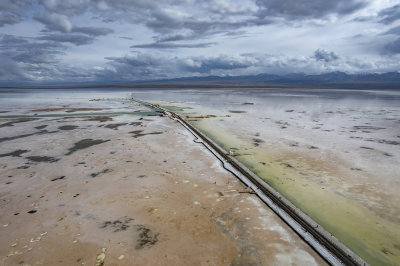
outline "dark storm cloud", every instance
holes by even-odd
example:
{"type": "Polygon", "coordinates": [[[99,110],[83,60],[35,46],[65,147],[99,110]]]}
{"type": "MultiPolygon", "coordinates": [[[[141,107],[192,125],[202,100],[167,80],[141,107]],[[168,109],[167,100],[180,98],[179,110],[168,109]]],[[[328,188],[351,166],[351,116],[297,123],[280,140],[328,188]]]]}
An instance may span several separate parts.
{"type": "Polygon", "coordinates": [[[68,23],[64,19],[67,15],[78,14],[87,11],[93,12],[96,17],[106,22],[124,21],[129,23],[140,24],[144,25],[158,34],[157,39],[164,38],[164,35],[174,35],[181,40],[197,39],[252,24],[254,23],[246,20],[250,18],[255,19],[255,15],[246,8],[234,10],[224,7],[226,9],[216,8],[218,2],[210,1],[205,1],[201,3],[193,2],[193,3],[183,0],[146,1],[142,0],[106,0],[100,1],[78,0],[57,1],[51,0],[42,0],[41,2],[51,15],[44,15],[43,18],[36,18],[51,29],[68,31],[68,23]],[[191,14],[192,9],[198,9],[202,12],[197,16],[191,14]],[[191,32],[188,34],[180,34],[179,31],[186,31],[191,32]],[[204,12],[204,16],[200,14],[204,12]]]}
{"type": "Polygon", "coordinates": [[[148,54],[143,54],[139,53],[135,55],[129,55],[122,57],[105,57],[105,60],[106,59],[113,63],[130,66],[137,67],[141,67],[156,66],[159,62],[164,60],[162,58],[158,59],[156,56],[152,56],[148,54]]]}
{"type": "Polygon", "coordinates": [[[400,26],[399,26],[392,28],[386,32],[382,34],[387,35],[400,35],[400,26]]]}
{"type": "Polygon", "coordinates": [[[96,73],[96,78],[103,80],[128,80],[168,78],[215,75],[242,75],[247,73],[250,75],[257,73],[286,74],[293,73],[305,73],[309,74],[330,72],[335,71],[348,71],[355,68],[366,71],[371,71],[375,67],[373,63],[366,61],[348,58],[339,58],[336,54],[329,52],[324,52],[320,49],[321,55],[317,61],[314,55],[306,57],[302,56],[294,57],[259,54],[242,54],[238,56],[227,55],[194,57],[189,56],[185,57],[169,57],[147,53],[139,53],[127,55],[123,57],[108,57],[108,67],[96,73]],[[326,60],[331,60],[328,65],[326,60]]]}
{"type": "Polygon", "coordinates": [[[155,3],[146,3],[139,1],[136,3],[127,7],[120,1],[109,3],[114,8],[120,8],[117,10],[126,10],[122,15],[120,11],[116,11],[106,14],[111,20],[124,19],[136,23],[142,24],[154,31],[158,35],[154,38],[159,42],[190,40],[200,39],[226,31],[229,29],[236,29],[245,25],[241,21],[236,21],[227,17],[219,18],[210,17],[208,14],[203,17],[194,16],[169,7],[162,4],[155,3]]]}
{"type": "Polygon", "coordinates": [[[99,27],[73,27],[72,32],[81,33],[86,34],[90,36],[105,36],[114,32],[115,31],[109,28],[99,27]]]}
{"type": "Polygon", "coordinates": [[[369,22],[375,20],[375,17],[373,16],[359,16],[361,17],[357,17],[352,20],[356,22],[361,22],[361,23],[365,22],[369,22]]]}
{"type": "Polygon", "coordinates": [[[379,12],[378,15],[381,19],[380,22],[386,24],[390,24],[400,19],[400,4],[387,8],[379,12]]]}
{"type": "MultiPolygon", "coordinates": [[[[192,35],[188,35],[185,39],[194,39],[197,37],[204,38],[211,35],[231,33],[233,31],[244,27],[257,25],[259,21],[252,19],[251,20],[231,21],[211,21],[213,20],[207,21],[186,21],[183,25],[183,29],[190,29],[193,33],[192,35]]],[[[263,25],[270,24],[269,20],[268,22],[263,22],[263,25]]]]}
{"type": "Polygon", "coordinates": [[[200,74],[205,75],[214,74],[226,71],[246,69],[260,64],[259,60],[251,56],[246,56],[234,57],[230,56],[204,57],[185,57],[181,58],[175,57],[168,57],[150,54],[137,53],[120,57],[107,57],[109,67],[96,73],[97,77],[103,80],[124,80],[147,79],[172,78],[179,76],[191,76],[200,74]]]}
{"type": "MultiPolygon", "coordinates": [[[[193,2],[185,0],[167,0],[159,1],[137,0],[66,0],[62,1],[50,0],[39,0],[45,10],[44,14],[36,15],[35,19],[45,25],[48,31],[84,33],[93,36],[110,34],[111,30],[101,29],[91,29],[90,34],[88,28],[73,26],[67,16],[82,14],[89,11],[96,17],[106,22],[121,21],[144,25],[156,33],[154,44],[145,44],[146,48],[154,47],[165,48],[171,48],[174,45],[160,44],[164,42],[204,39],[219,34],[228,34],[241,28],[250,26],[272,24],[275,18],[284,18],[288,20],[295,20],[319,18],[323,18],[329,15],[342,15],[351,13],[365,6],[365,3],[360,0],[341,0],[335,1],[313,0],[304,1],[288,0],[262,0],[237,2],[233,1],[217,1],[207,0],[200,2],[193,2]],[[200,11],[198,13],[192,10],[200,11]]],[[[187,48],[188,45],[176,44],[177,48],[187,48]]],[[[200,48],[200,46],[191,45],[195,48],[200,48]]],[[[137,47],[144,48],[144,44],[137,47]]]]}
{"type": "Polygon", "coordinates": [[[9,55],[2,52],[0,52],[1,59],[0,62],[0,80],[5,81],[19,80],[19,81],[28,79],[28,75],[26,73],[23,68],[20,67],[16,61],[12,59],[9,55]]]}
{"type": "Polygon", "coordinates": [[[393,55],[400,54],[400,38],[398,38],[399,35],[400,37],[400,26],[396,26],[398,27],[394,27],[383,33],[382,34],[382,35],[397,36],[397,38],[398,39],[393,39],[382,46],[380,46],[381,53],[385,55],[393,55]]]}
{"type": "Polygon", "coordinates": [[[149,44],[134,45],[130,47],[132,48],[139,48],[158,49],[169,49],[188,48],[202,48],[209,47],[216,44],[217,43],[207,43],[187,44],[167,43],[151,43],[149,44]]]}
{"type": "Polygon", "coordinates": [[[174,72],[174,69],[177,73],[176,64],[172,58],[169,63],[166,58],[158,56],[147,54],[140,54],[128,55],[121,57],[105,57],[108,61],[108,66],[103,70],[98,71],[96,74],[96,78],[102,80],[129,80],[148,79],[161,78],[168,77],[168,70],[174,72]]]}
{"type": "Polygon", "coordinates": [[[54,63],[58,61],[54,57],[61,54],[66,47],[57,43],[49,42],[39,42],[31,39],[19,37],[11,35],[4,35],[1,40],[0,48],[1,52],[9,57],[14,59],[17,63],[24,63],[37,64],[54,63]]]}
{"type": "Polygon", "coordinates": [[[67,47],[59,43],[43,41],[39,41],[31,38],[24,38],[10,35],[6,35],[1,39],[0,52],[0,81],[36,81],[40,80],[47,81],[56,80],[60,81],[68,79],[69,80],[86,80],[93,78],[94,74],[89,70],[85,70],[74,67],[73,68],[59,63],[58,55],[63,55],[67,47]]]}
{"type": "Polygon", "coordinates": [[[398,39],[386,45],[385,48],[384,52],[388,53],[389,54],[400,54],[400,38],[398,38],[398,39]]]}
{"type": "MultiPolygon", "coordinates": [[[[218,1],[189,2],[185,0],[172,0],[156,1],[134,0],[66,0],[61,1],[51,0],[40,0],[39,3],[43,6],[42,13],[34,15],[34,19],[44,24],[47,31],[72,32],[76,32],[99,36],[111,33],[111,31],[100,30],[88,32],[89,29],[85,29],[79,25],[74,27],[70,21],[69,16],[82,14],[86,12],[91,12],[94,16],[106,22],[119,21],[144,25],[154,31],[159,36],[155,36],[157,42],[167,36],[165,41],[189,40],[198,39],[229,31],[236,30],[241,27],[253,25],[256,18],[254,13],[255,7],[252,10],[240,4],[235,5],[231,2],[221,6],[218,1]],[[196,15],[192,14],[193,9],[198,9],[200,13],[196,15]],[[190,33],[181,34],[180,31],[185,31],[190,33]]],[[[18,22],[20,18],[9,16],[4,16],[4,23],[18,22]]]]}
{"type": "MultiPolygon", "coordinates": [[[[73,12],[82,12],[85,10],[90,10],[101,19],[107,22],[118,21],[126,21],[132,23],[138,23],[154,27],[154,29],[166,27],[174,25],[180,27],[181,20],[175,11],[171,11],[173,7],[177,11],[186,1],[180,0],[182,1],[155,1],[133,0],[102,0],[98,1],[80,0],[69,0],[62,4],[57,2],[53,6],[48,3],[45,5],[49,10],[63,14],[70,14],[73,12]],[[165,23],[165,27],[161,25],[165,23]],[[70,10],[66,12],[65,10],[70,10]]],[[[43,2],[56,2],[49,0],[43,0],[43,2]]]]}
{"type": "Polygon", "coordinates": [[[322,18],[328,15],[344,15],[349,14],[366,6],[366,1],[354,0],[338,0],[334,1],[318,0],[299,1],[297,0],[257,0],[256,2],[260,8],[259,15],[261,17],[283,17],[290,20],[307,19],[322,18]]]}
{"type": "Polygon", "coordinates": [[[37,39],[42,40],[44,40],[62,43],[70,43],[78,46],[92,43],[94,41],[94,37],[91,37],[86,35],[69,33],[64,33],[66,34],[50,34],[42,36],[37,39]]]}
{"type": "Polygon", "coordinates": [[[18,16],[14,14],[4,12],[0,11],[0,27],[1,27],[7,24],[15,24],[20,22],[21,20],[22,19],[18,16]]]}
{"type": "Polygon", "coordinates": [[[33,2],[32,0],[4,0],[0,1],[0,11],[4,11],[8,12],[17,13],[19,12],[25,7],[33,2]]]}
{"type": "Polygon", "coordinates": [[[21,10],[25,8],[25,7],[33,2],[34,1],[28,0],[1,0],[0,3],[0,27],[1,27],[8,24],[14,24],[18,23],[23,20],[22,19],[21,10]]]}
{"type": "Polygon", "coordinates": [[[108,35],[114,32],[112,29],[103,27],[86,27],[74,26],[66,15],[55,13],[50,13],[46,12],[35,16],[34,19],[40,22],[46,26],[46,30],[42,31],[46,34],[37,38],[40,40],[45,40],[62,43],[68,43],[73,44],[78,46],[92,43],[95,39],[95,37],[108,35]]]}
{"type": "MultiPolygon", "coordinates": [[[[283,18],[288,21],[295,20],[323,19],[329,15],[342,16],[356,11],[366,6],[366,0],[339,0],[335,1],[315,0],[302,1],[294,0],[262,0],[237,2],[233,1],[213,1],[191,2],[182,0],[149,1],[139,0],[106,0],[93,2],[91,10],[95,9],[105,21],[113,21],[124,20],[129,22],[142,24],[156,32],[155,43],[174,41],[195,40],[206,38],[220,34],[225,34],[245,27],[271,24],[278,18],[283,18]],[[192,10],[199,10],[197,14],[192,10]]],[[[163,48],[167,45],[158,45],[163,48]]]]}
{"type": "MultiPolygon", "coordinates": [[[[99,36],[104,36],[110,34],[114,32],[112,29],[103,27],[84,27],[74,26],[69,20],[67,16],[53,13],[44,13],[35,16],[34,19],[40,22],[46,26],[47,32],[56,31],[66,33],[71,33],[69,32],[77,33],[81,33],[90,36],[94,37],[99,36]]],[[[74,41],[70,42],[74,44],[74,41]]],[[[77,36],[72,36],[75,37],[77,36]]]]}
{"type": "Polygon", "coordinates": [[[18,53],[14,54],[13,59],[18,62],[33,64],[42,64],[57,63],[58,61],[56,58],[57,55],[64,54],[60,49],[63,48],[52,43],[31,43],[28,45],[26,45],[24,50],[18,51],[18,53]]]}
{"type": "Polygon", "coordinates": [[[157,42],[171,42],[176,41],[189,40],[195,38],[196,38],[193,32],[191,30],[190,32],[180,33],[167,34],[163,36],[160,36],[157,40],[157,42]]]}
{"type": "Polygon", "coordinates": [[[63,1],[57,0],[41,0],[39,1],[48,11],[65,15],[75,15],[84,13],[88,8],[89,6],[92,1],[90,0],[61,0],[63,1]]]}
{"type": "Polygon", "coordinates": [[[323,49],[319,49],[314,52],[314,57],[317,61],[321,61],[330,62],[339,59],[339,58],[340,57],[333,52],[329,52],[323,49]]]}
{"type": "Polygon", "coordinates": [[[14,35],[3,35],[1,39],[1,41],[0,45],[1,49],[7,49],[16,48],[22,45],[28,44],[29,42],[25,38],[13,36],[14,35]]]}
{"type": "Polygon", "coordinates": [[[65,46],[52,42],[44,42],[35,40],[30,38],[26,38],[10,35],[3,35],[0,44],[0,56],[3,60],[0,60],[0,80],[33,80],[37,78],[45,77],[50,78],[55,75],[58,61],[57,56],[62,54],[65,49],[65,46]]]}
{"type": "Polygon", "coordinates": [[[185,76],[230,75],[301,72],[314,73],[334,71],[363,71],[385,69],[398,69],[400,28],[395,23],[390,30],[377,22],[389,24],[400,19],[400,4],[380,11],[385,4],[374,4],[361,11],[371,0],[338,0],[334,1],[316,0],[169,0],[0,0],[0,27],[21,22],[20,26],[5,26],[3,31],[32,37],[2,35],[0,45],[0,80],[58,80],[128,80],[170,78],[185,76]],[[85,69],[70,68],[66,63],[78,53],[81,57],[85,69]],[[365,46],[346,40],[357,33],[362,35],[365,46]],[[371,55],[361,48],[372,48],[381,52],[371,55]],[[132,53],[121,57],[132,48],[147,53],[132,53]],[[357,51],[353,59],[346,55],[346,51],[357,51]],[[343,16],[357,12],[358,19],[343,16]],[[370,44],[376,35],[382,38],[370,44]],[[320,49],[313,51],[320,46],[329,50],[320,49]],[[230,55],[220,55],[221,51],[230,55]],[[254,54],[242,54],[246,52],[254,52],[254,54]],[[28,29],[34,32],[24,32],[28,29]],[[233,39],[240,36],[240,40],[233,39]]]}

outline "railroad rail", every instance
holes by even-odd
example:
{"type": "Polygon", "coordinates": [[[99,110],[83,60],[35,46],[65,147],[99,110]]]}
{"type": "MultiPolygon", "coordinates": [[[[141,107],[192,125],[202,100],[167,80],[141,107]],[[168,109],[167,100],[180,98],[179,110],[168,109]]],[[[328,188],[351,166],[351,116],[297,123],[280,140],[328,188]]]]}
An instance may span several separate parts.
{"type": "Polygon", "coordinates": [[[320,255],[327,262],[332,265],[367,266],[368,264],[361,258],[342,243],[336,238],[308,216],[277,191],[256,175],[244,165],[230,155],[222,148],[176,113],[166,110],[160,106],[132,98],[132,100],[150,108],[179,122],[195,137],[194,142],[202,144],[220,160],[224,168],[233,174],[247,186],[251,188],[260,199],[264,202],[286,223],[320,255]]]}

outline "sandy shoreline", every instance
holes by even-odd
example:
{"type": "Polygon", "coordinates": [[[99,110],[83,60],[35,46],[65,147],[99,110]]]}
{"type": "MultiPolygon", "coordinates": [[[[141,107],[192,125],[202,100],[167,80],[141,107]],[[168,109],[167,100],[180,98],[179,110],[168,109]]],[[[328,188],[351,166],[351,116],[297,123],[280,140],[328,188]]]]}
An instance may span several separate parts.
{"type": "MultiPolygon", "coordinates": [[[[70,118],[54,117],[11,123],[16,120],[1,120],[0,131],[1,146],[0,181],[1,218],[0,253],[1,265],[80,265],[155,265],[228,265],[248,264],[263,265],[281,264],[308,265],[324,265],[324,261],[271,211],[253,195],[233,176],[224,170],[211,154],[200,145],[194,145],[190,134],[177,123],[164,117],[135,115],[101,116],[92,117],[82,115],[70,118]]],[[[130,103],[129,108],[144,109],[130,103]]],[[[68,108],[79,108],[69,103],[68,108]]],[[[117,106],[119,111],[127,106],[117,106]]],[[[40,106],[47,109],[53,106],[40,106]]]]}

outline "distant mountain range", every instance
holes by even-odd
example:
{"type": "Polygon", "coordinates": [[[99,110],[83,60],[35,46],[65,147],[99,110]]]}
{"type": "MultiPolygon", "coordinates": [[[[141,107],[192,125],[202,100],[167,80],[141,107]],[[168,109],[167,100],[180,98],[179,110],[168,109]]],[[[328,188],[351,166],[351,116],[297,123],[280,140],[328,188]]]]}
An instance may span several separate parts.
{"type": "Polygon", "coordinates": [[[251,87],[262,88],[322,88],[355,89],[400,89],[400,72],[391,72],[379,74],[349,74],[342,72],[331,72],[317,75],[309,75],[301,73],[288,74],[284,75],[263,74],[240,76],[216,76],[186,77],[170,79],[127,81],[72,82],[40,83],[0,83],[0,87],[9,87],[56,88],[73,88],[77,87],[86,88],[94,87],[139,88],[191,88],[232,87],[247,88],[251,87]]]}
{"type": "Polygon", "coordinates": [[[219,83],[228,85],[230,84],[239,86],[244,85],[260,87],[300,87],[325,88],[363,89],[380,88],[400,89],[400,73],[396,72],[391,72],[380,74],[349,74],[342,72],[331,72],[329,73],[314,75],[309,75],[300,73],[281,75],[264,74],[243,76],[228,76],[222,77],[218,76],[194,77],[181,78],[155,81],[155,83],[196,83],[203,84],[210,83],[219,84],[219,83]]]}

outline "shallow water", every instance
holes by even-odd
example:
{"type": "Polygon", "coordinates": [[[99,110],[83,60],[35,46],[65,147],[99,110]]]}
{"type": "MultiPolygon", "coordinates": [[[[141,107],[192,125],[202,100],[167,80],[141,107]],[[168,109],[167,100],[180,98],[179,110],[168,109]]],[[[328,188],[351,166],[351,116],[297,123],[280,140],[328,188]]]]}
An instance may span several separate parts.
{"type": "Polygon", "coordinates": [[[162,90],[110,90],[106,89],[92,90],[14,90],[0,91],[0,107],[15,108],[13,112],[1,115],[28,114],[37,104],[50,103],[56,107],[67,98],[73,101],[81,99],[110,99],[100,103],[101,108],[113,107],[113,98],[130,98],[132,93],[135,98],[162,104],[173,111],[182,114],[192,123],[288,198],[310,216],[371,264],[400,264],[400,206],[398,165],[400,160],[400,91],[320,90],[271,89],[267,90],[253,89],[240,90],[236,89],[162,90]]]}
{"type": "Polygon", "coordinates": [[[168,93],[158,91],[153,94],[142,92],[135,93],[137,97],[148,100],[162,99],[166,107],[185,116],[189,121],[218,143],[267,182],[288,198],[310,216],[371,264],[400,264],[400,197],[398,193],[400,186],[398,167],[400,160],[400,91],[318,90],[280,90],[194,90],[182,91],[176,90],[168,93]]]}

